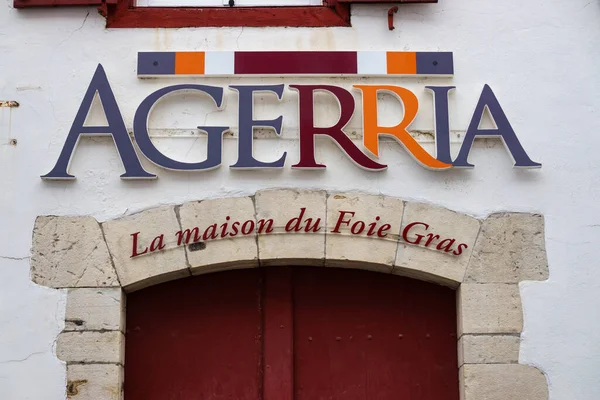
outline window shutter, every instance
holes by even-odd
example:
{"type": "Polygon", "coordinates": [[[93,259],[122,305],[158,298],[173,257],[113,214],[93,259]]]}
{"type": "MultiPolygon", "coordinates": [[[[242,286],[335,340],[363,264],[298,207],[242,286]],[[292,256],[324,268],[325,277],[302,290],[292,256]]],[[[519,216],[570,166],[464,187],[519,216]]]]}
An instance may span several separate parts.
{"type": "Polygon", "coordinates": [[[15,8],[47,7],[79,6],[99,6],[104,3],[111,4],[116,4],[118,0],[14,0],[13,4],[15,8]]]}

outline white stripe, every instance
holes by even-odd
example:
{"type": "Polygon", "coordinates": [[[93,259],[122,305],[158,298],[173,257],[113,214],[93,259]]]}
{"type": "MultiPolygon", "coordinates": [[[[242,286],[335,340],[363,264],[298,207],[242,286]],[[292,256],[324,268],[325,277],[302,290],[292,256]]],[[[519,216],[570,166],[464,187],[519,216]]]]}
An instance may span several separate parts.
{"type": "Polygon", "coordinates": [[[357,69],[358,75],[386,75],[387,71],[387,63],[386,52],[364,51],[358,51],[357,54],[357,69]]]}
{"type": "Polygon", "coordinates": [[[205,52],[205,75],[234,75],[234,52],[205,52]]]}

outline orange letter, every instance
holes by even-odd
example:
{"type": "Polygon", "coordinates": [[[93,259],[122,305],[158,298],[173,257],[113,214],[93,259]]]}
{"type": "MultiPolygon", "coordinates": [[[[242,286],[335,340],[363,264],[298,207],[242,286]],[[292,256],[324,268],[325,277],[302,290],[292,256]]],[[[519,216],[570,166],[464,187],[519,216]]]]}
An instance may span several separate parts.
{"type": "Polygon", "coordinates": [[[438,170],[451,168],[453,166],[438,160],[425,151],[410,134],[407,130],[408,126],[412,123],[418,112],[418,100],[414,93],[404,88],[391,85],[354,85],[352,86],[362,91],[363,101],[363,142],[365,147],[375,156],[379,156],[379,134],[385,134],[390,135],[395,137],[415,159],[425,167],[438,170]],[[382,127],[378,125],[377,95],[378,91],[387,91],[396,95],[403,105],[404,111],[404,115],[402,120],[398,125],[391,127],[382,127]]]}

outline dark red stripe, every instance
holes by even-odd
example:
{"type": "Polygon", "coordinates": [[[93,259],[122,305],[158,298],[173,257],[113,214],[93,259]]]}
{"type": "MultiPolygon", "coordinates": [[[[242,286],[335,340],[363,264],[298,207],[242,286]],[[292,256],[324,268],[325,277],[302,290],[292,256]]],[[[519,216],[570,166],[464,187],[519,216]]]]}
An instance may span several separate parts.
{"type": "Polygon", "coordinates": [[[234,74],[357,74],[357,52],[235,52],[235,61],[234,74]]]}

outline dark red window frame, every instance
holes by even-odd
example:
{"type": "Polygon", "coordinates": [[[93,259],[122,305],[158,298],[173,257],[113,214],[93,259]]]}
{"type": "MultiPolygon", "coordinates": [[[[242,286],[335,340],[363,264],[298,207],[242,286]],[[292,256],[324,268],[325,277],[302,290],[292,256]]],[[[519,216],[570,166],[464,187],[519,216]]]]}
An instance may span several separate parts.
{"type": "Polygon", "coordinates": [[[324,0],[323,6],[230,7],[135,7],[135,0],[14,0],[14,8],[73,6],[86,6],[97,5],[102,13],[107,17],[107,28],[172,28],[195,27],[273,27],[277,26],[294,27],[350,27],[350,3],[437,3],[438,0],[324,0]]]}

